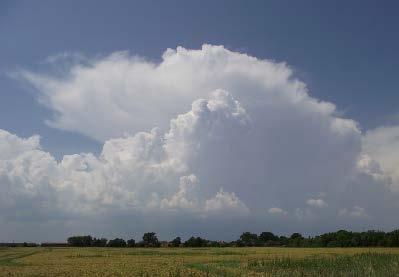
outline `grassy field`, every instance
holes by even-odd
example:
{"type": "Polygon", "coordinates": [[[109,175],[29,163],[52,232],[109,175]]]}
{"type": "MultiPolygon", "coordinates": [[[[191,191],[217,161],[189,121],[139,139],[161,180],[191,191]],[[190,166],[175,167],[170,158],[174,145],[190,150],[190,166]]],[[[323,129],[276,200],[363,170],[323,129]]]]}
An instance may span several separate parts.
{"type": "Polygon", "coordinates": [[[121,249],[110,248],[26,248],[0,248],[0,276],[7,276],[399,276],[399,249],[387,248],[161,248],[155,249],[125,248],[121,249]]]}

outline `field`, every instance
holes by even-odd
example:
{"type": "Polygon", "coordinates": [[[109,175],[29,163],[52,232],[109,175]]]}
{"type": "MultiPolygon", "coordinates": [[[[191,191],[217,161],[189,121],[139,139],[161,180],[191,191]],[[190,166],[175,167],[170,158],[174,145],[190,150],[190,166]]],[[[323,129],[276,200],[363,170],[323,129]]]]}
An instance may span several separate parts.
{"type": "Polygon", "coordinates": [[[399,276],[399,249],[389,248],[160,248],[156,249],[132,248],[30,248],[17,247],[15,248],[0,248],[0,276],[7,276],[399,276]]]}

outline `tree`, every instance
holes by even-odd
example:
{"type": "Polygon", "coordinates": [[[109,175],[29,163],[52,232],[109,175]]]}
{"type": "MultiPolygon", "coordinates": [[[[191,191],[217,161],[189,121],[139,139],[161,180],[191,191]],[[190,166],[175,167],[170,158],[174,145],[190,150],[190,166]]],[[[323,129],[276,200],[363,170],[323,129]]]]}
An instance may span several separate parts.
{"type": "Polygon", "coordinates": [[[278,237],[276,236],[271,232],[263,232],[258,236],[259,240],[265,243],[271,241],[278,241],[278,237]]]}
{"type": "Polygon", "coordinates": [[[190,237],[186,242],[185,240],[184,246],[189,247],[204,247],[208,246],[208,240],[204,239],[203,239],[200,237],[190,237]]]}
{"type": "Polygon", "coordinates": [[[293,233],[289,239],[289,244],[292,246],[299,247],[297,246],[302,246],[304,242],[304,240],[303,236],[299,233],[293,233]]]}
{"type": "Polygon", "coordinates": [[[181,238],[179,237],[177,237],[171,241],[170,244],[174,247],[179,247],[181,244],[181,238]]]}
{"type": "Polygon", "coordinates": [[[284,246],[288,244],[289,239],[285,236],[280,236],[278,239],[279,243],[284,246]]]}
{"type": "Polygon", "coordinates": [[[291,240],[300,239],[298,240],[303,240],[304,239],[302,235],[299,233],[293,233],[290,238],[291,240]]]}
{"type": "Polygon", "coordinates": [[[395,247],[399,246],[399,230],[394,230],[394,231],[387,233],[388,246],[395,247]]]}
{"type": "Polygon", "coordinates": [[[152,232],[148,232],[150,233],[145,233],[143,236],[143,245],[146,247],[159,247],[160,245],[160,244],[156,235],[156,233],[152,232]]]}
{"type": "Polygon", "coordinates": [[[107,245],[109,247],[126,247],[126,243],[125,240],[124,240],[120,238],[116,238],[114,239],[109,241],[107,245]]]}
{"type": "Polygon", "coordinates": [[[240,241],[246,246],[254,246],[258,244],[258,239],[257,234],[249,233],[251,232],[244,232],[240,237],[240,241]]]}
{"type": "Polygon", "coordinates": [[[347,247],[351,246],[352,233],[345,230],[340,230],[336,232],[336,236],[337,246],[342,247],[347,247]]]}
{"type": "Polygon", "coordinates": [[[93,238],[90,236],[75,236],[67,238],[67,241],[70,246],[81,247],[86,247],[93,246],[93,238]]]}
{"type": "Polygon", "coordinates": [[[135,247],[136,244],[134,239],[131,239],[127,240],[127,247],[135,247]]]}
{"type": "MultiPolygon", "coordinates": [[[[239,239],[228,243],[221,241],[212,241],[199,237],[191,237],[182,244],[187,247],[212,247],[235,246],[276,246],[280,245],[294,247],[371,247],[375,246],[382,247],[399,247],[399,229],[386,233],[382,231],[374,230],[359,232],[354,232],[343,230],[339,230],[335,232],[325,233],[317,236],[304,238],[300,233],[294,233],[289,237],[281,236],[279,237],[270,232],[263,232],[258,235],[253,233],[247,232],[242,233],[239,239]]],[[[160,243],[155,233],[151,232],[143,234],[143,240],[136,243],[134,239],[131,239],[126,242],[122,239],[117,238],[108,242],[106,238],[96,238],[89,235],[83,236],[72,236],[67,239],[69,245],[77,247],[102,247],[106,246],[115,247],[148,247],[159,247],[160,243]]],[[[182,242],[180,237],[176,237],[168,245],[175,247],[181,246],[182,242]]],[[[10,246],[22,245],[30,247],[29,243],[18,244],[10,243],[10,246]]]]}
{"type": "Polygon", "coordinates": [[[92,244],[92,246],[97,247],[105,247],[107,244],[107,240],[106,238],[102,238],[100,239],[94,238],[92,244]]]}

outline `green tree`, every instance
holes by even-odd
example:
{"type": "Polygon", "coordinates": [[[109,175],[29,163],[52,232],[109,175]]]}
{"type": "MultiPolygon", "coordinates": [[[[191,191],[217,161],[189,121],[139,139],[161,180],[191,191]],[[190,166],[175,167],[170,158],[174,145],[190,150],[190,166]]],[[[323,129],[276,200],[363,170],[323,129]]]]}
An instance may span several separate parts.
{"type": "Polygon", "coordinates": [[[107,240],[106,238],[102,238],[96,239],[98,238],[93,238],[92,246],[97,247],[105,247],[107,244],[107,240]]]}
{"type": "Polygon", "coordinates": [[[181,238],[179,237],[177,237],[171,241],[170,244],[174,247],[179,247],[181,244],[181,238]]]}
{"type": "Polygon", "coordinates": [[[88,247],[93,246],[93,238],[89,235],[87,236],[77,236],[69,237],[67,240],[67,241],[70,246],[81,247],[88,247]]]}
{"type": "Polygon", "coordinates": [[[254,246],[258,244],[258,238],[257,234],[255,234],[248,232],[243,232],[240,237],[240,241],[241,241],[243,245],[248,246],[254,246]]]}
{"type": "Polygon", "coordinates": [[[208,240],[204,239],[203,239],[200,237],[190,237],[186,242],[185,240],[184,246],[187,247],[204,247],[208,246],[208,240]]]}
{"type": "Polygon", "coordinates": [[[126,243],[125,240],[124,240],[120,238],[116,238],[114,239],[109,241],[107,245],[109,247],[126,247],[126,243]]]}
{"type": "Polygon", "coordinates": [[[303,236],[299,233],[294,233],[290,236],[289,241],[289,245],[292,246],[296,247],[303,246],[304,242],[304,240],[303,236]]]}
{"type": "Polygon", "coordinates": [[[160,244],[156,235],[156,233],[152,232],[148,232],[143,235],[143,245],[146,247],[159,247],[160,245],[160,244]]]}
{"type": "Polygon", "coordinates": [[[258,236],[259,240],[265,243],[271,241],[278,241],[278,237],[276,236],[271,232],[263,232],[258,236]]]}
{"type": "Polygon", "coordinates": [[[127,247],[135,247],[136,243],[134,239],[131,239],[127,240],[127,247]]]}

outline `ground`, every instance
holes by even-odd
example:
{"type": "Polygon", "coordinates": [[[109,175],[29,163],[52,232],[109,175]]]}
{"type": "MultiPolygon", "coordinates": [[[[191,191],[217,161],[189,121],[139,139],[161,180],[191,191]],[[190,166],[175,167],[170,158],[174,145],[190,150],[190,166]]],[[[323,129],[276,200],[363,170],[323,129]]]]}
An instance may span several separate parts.
{"type": "Polygon", "coordinates": [[[130,248],[31,248],[17,247],[15,248],[0,248],[0,276],[7,276],[399,276],[399,249],[391,248],[160,248],[156,249],[130,248]]]}

